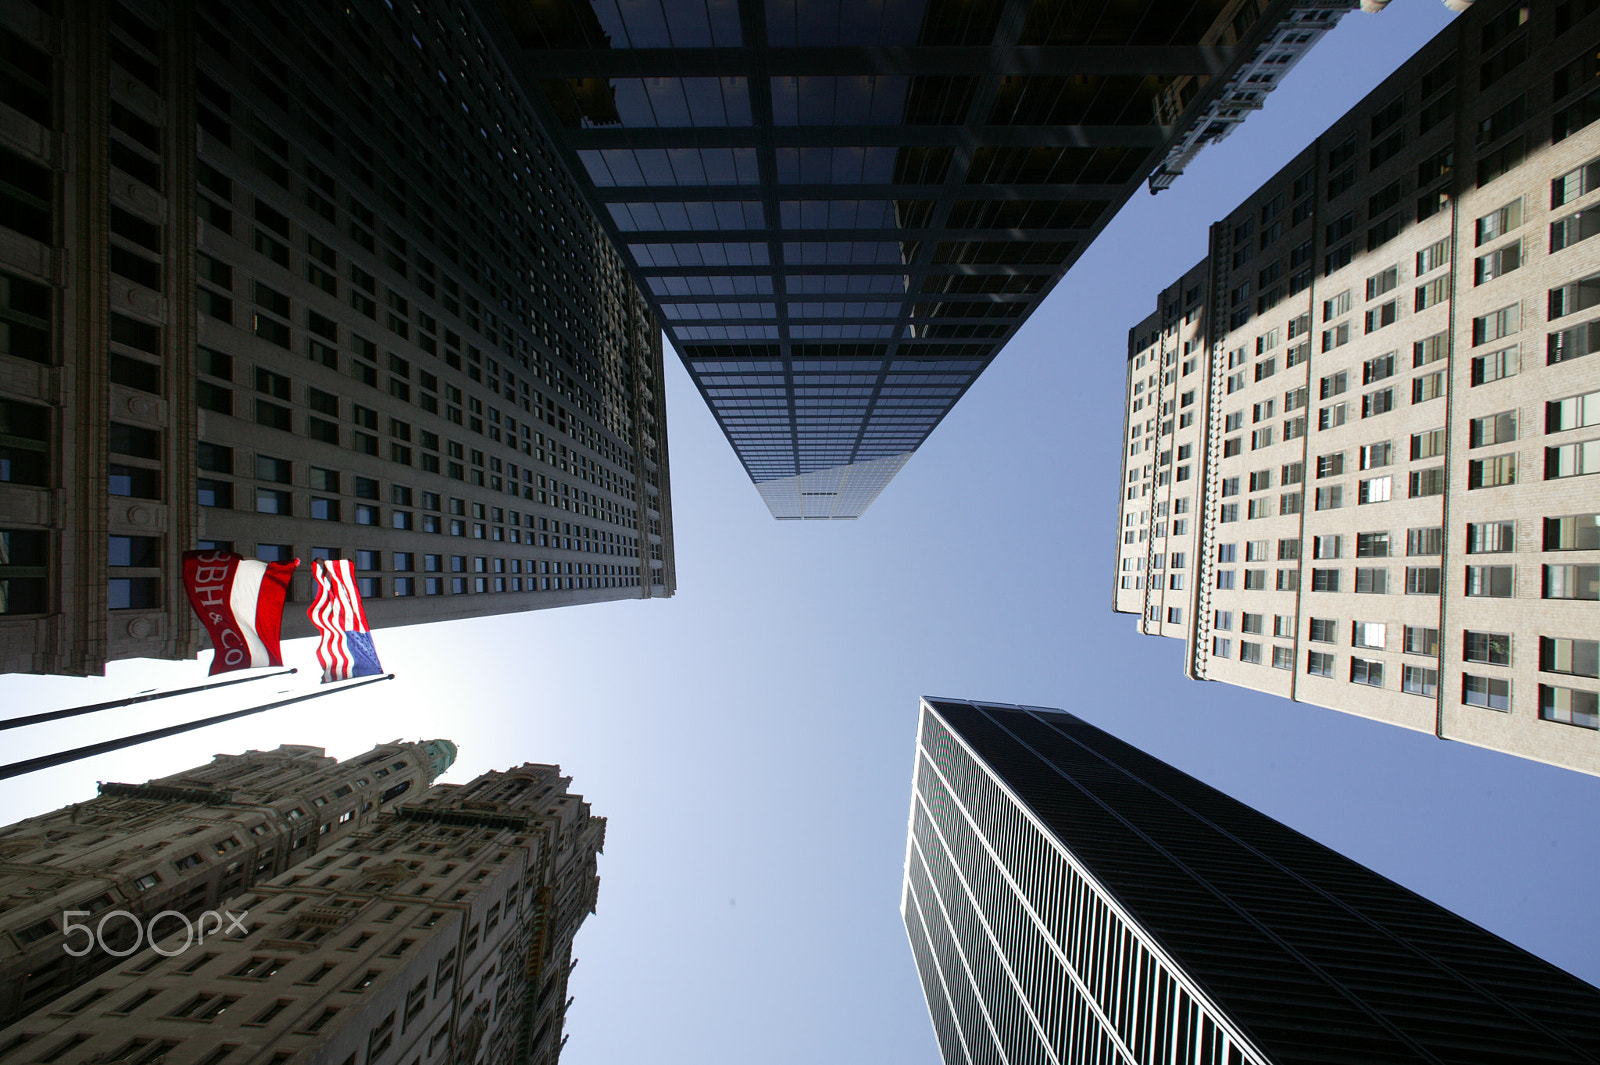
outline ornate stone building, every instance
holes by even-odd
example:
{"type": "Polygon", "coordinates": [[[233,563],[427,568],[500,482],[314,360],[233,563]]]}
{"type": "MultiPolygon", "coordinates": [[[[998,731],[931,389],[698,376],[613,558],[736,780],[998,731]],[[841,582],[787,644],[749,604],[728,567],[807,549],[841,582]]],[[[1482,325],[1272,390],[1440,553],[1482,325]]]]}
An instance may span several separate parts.
{"type": "MultiPolygon", "coordinates": [[[[295,746],[216,757],[212,764],[142,784],[100,783],[98,797],[0,829],[0,1025],[9,1022],[109,967],[118,959],[98,949],[77,958],[63,947],[82,945],[64,929],[63,911],[88,911],[77,920],[97,924],[108,912],[127,911],[143,923],[161,911],[176,911],[192,919],[370,824],[403,796],[416,798],[454,761],[455,747],[447,740],[422,743],[389,743],[341,764],[316,747],[295,746]]],[[[119,917],[105,923],[104,936],[115,951],[136,942],[132,921],[119,917]]]]}
{"type": "Polygon", "coordinates": [[[551,1065],[560,1057],[573,936],[598,897],[597,857],[606,829],[555,766],[528,764],[458,785],[437,784],[414,802],[388,805],[279,873],[225,899],[246,926],[191,944],[180,930],[0,1030],[0,1054],[75,1065],[96,1061],[174,1065],[398,1065],[415,1062],[522,1062],[551,1065]]]}

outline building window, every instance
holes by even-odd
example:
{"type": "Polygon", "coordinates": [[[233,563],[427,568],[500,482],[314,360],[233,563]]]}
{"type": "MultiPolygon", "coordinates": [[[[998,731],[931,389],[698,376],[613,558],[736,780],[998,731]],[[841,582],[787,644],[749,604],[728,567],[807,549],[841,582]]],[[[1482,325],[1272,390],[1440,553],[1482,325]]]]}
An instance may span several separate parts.
{"type": "Polygon", "coordinates": [[[1600,729],[1600,695],[1595,692],[1552,685],[1540,684],[1539,689],[1541,719],[1592,730],[1600,729]]]}
{"type": "Polygon", "coordinates": [[[1518,269],[1523,263],[1523,243],[1519,240],[1497,249],[1477,258],[1474,264],[1474,285],[1481,285],[1518,269]]]}
{"type": "MultiPolygon", "coordinates": [[[[49,485],[51,424],[50,410],[46,407],[0,398],[0,482],[43,487],[49,485]]],[[[0,338],[4,337],[7,322],[0,321],[0,338]]]]}
{"type": "MultiPolygon", "coordinates": [[[[1588,475],[1600,472],[1600,438],[1545,449],[1545,476],[1546,480],[1588,475]]],[[[1594,405],[1600,408],[1600,401],[1594,405]]]]}
{"type": "Polygon", "coordinates": [[[1468,662],[1507,666],[1511,664],[1511,638],[1510,634],[1468,631],[1463,633],[1463,659],[1468,662]]]}
{"type": "Polygon", "coordinates": [[[1481,447],[1511,442],[1518,439],[1517,412],[1513,410],[1471,419],[1469,423],[1469,448],[1474,449],[1481,447]]]}
{"type": "Polygon", "coordinates": [[[1466,567],[1465,594],[1469,596],[1488,597],[1512,597],[1514,593],[1514,581],[1515,567],[1503,565],[1475,565],[1466,567]]]}
{"type": "Polygon", "coordinates": [[[1584,211],[1580,211],[1560,219],[1550,224],[1550,251],[1553,253],[1561,251],[1593,236],[1600,231],[1600,210],[1591,209],[1584,211]]]}
{"type": "Polygon", "coordinates": [[[1595,678],[1600,677],[1600,641],[1593,639],[1580,639],[1541,637],[1540,671],[1595,678]]]}
{"type": "Polygon", "coordinates": [[[1463,673],[1463,683],[1462,704],[1509,712],[1510,704],[1511,683],[1509,679],[1486,677],[1463,673]]]}
{"type": "Polygon", "coordinates": [[[1446,391],[1447,383],[1445,372],[1441,371],[1420,375],[1412,381],[1412,401],[1413,405],[1426,402],[1443,397],[1446,391]]]}
{"type": "Polygon", "coordinates": [[[1404,627],[1403,648],[1405,653],[1439,657],[1439,630],[1434,628],[1420,627],[1408,625],[1404,627]]]}
{"type": "MultiPolygon", "coordinates": [[[[1470,460],[1468,464],[1468,487],[1471,490],[1509,485],[1516,483],[1516,453],[1512,453],[1491,458],[1470,460]]],[[[1600,441],[1596,441],[1596,452],[1597,468],[1600,468],[1600,441]]],[[[1546,449],[1552,451],[1557,449],[1546,449]]]]}
{"type": "Polygon", "coordinates": [[[1445,487],[1444,468],[1440,467],[1412,471],[1409,480],[1409,497],[1414,498],[1442,495],[1445,487]]]}
{"type": "Polygon", "coordinates": [[[1433,556],[1442,554],[1443,546],[1443,527],[1421,527],[1407,530],[1407,556],[1433,556]]]}
{"type": "Polygon", "coordinates": [[[1350,682],[1376,687],[1383,687],[1383,662],[1352,657],[1350,665],[1350,682]]]}
{"type": "Polygon", "coordinates": [[[1476,244],[1480,246],[1501,236],[1519,227],[1523,220],[1523,202],[1520,198],[1476,220],[1475,231],[1476,244]]]}
{"type": "Polygon", "coordinates": [[[1475,318],[1472,323],[1472,345],[1476,346],[1493,342],[1520,331],[1520,304],[1513,304],[1486,315],[1475,318]]]}
{"type": "MultiPolygon", "coordinates": [[[[1398,320],[1398,300],[1390,300],[1376,307],[1367,310],[1364,317],[1365,333],[1371,333],[1394,323],[1398,320]]],[[[1394,221],[1398,221],[1397,215],[1394,221]]]]}
{"type": "Polygon", "coordinates": [[[161,498],[161,478],[159,470],[118,464],[113,464],[109,467],[108,490],[110,495],[154,500],[161,498]]]}
{"type": "Polygon", "coordinates": [[[256,493],[256,512],[265,514],[286,515],[292,514],[292,494],[286,491],[257,488],[256,493]]]}
{"type": "Polygon", "coordinates": [[[1436,668],[1406,665],[1402,669],[1402,692],[1428,697],[1437,696],[1438,672],[1436,668]]]}
{"type": "MultiPolygon", "coordinates": [[[[1591,601],[1600,600],[1600,565],[1544,565],[1543,597],[1547,599],[1587,600],[1591,601]]],[[[1508,570],[1512,567],[1500,567],[1508,570]]]]}
{"type": "Polygon", "coordinates": [[[1560,550],[1591,550],[1600,549],[1600,514],[1591,513],[1544,519],[1543,549],[1547,551],[1560,550]]]}
{"type": "Polygon", "coordinates": [[[1387,625],[1383,623],[1357,621],[1352,623],[1352,646],[1360,648],[1385,650],[1387,625]]]}
{"type": "Polygon", "coordinates": [[[205,478],[198,478],[197,483],[198,506],[231,509],[233,505],[233,485],[229,482],[205,478]]]}
{"type": "Polygon", "coordinates": [[[1503,379],[1518,374],[1520,367],[1520,347],[1515,345],[1500,350],[1473,357],[1471,364],[1471,383],[1474,387],[1503,379]]]}
{"type": "Polygon", "coordinates": [[[1498,521],[1483,523],[1469,523],[1467,527],[1467,553],[1471,554],[1512,552],[1515,548],[1515,521],[1498,521]]]}

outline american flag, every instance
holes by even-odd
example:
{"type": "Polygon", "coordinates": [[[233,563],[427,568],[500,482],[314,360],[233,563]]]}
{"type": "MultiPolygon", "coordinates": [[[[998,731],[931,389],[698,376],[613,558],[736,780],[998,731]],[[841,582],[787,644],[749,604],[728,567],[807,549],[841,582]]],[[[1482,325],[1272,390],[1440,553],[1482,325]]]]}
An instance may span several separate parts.
{"type": "Polygon", "coordinates": [[[323,683],[380,674],[383,670],[376,653],[359,592],[355,582],[352,562],[348,560],[319,560],[312,564],[318,592],[310,610],[310,617],[321,633],[317,649],[317,659],[323,670],[323,683]]]}

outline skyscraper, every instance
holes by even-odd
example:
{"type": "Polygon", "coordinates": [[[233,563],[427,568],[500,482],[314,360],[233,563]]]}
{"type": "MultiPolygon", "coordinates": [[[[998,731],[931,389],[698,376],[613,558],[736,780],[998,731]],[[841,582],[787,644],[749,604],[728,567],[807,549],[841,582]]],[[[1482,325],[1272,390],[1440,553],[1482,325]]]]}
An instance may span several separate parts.
{"type": "MultiPolygon", "coordinates": [[[[63,947],[81,945],[63,926],[63,911],[79,911],[91,924],[120,909],[142,923],[165,910],[191,918],[321,852],[351,833],[367,829],[402,797],[416,798],[455,760],[455,746],[446,739],[423,743],[389,743],[340,764],[316,747],[294,746],[215,757],[211,764],[140,784],[101,782],[95,798],[0,829],[0,998],[0,1027],[71,989],[115,963],[116,956],[96,950],[79,956],[63,947]]],[[[130,921],[118,918],[107,925],[106,934],[114,951],[137,944],[130,921]]]]}
{"type": "MultiPolygon", "coordinates": [[[[303,558],[293,600],[310,601],[310,558],[354,560],[373,626],[672,593],[675,585],[659,327],[504,62],[469,9],[436,5],[241,5],[175,0],[138,3],[23,3],[1,31],[8,102],[0,181],[0,671],[96,673],[115,658],[193,656],[204,636],[180,592],[179,555],[200,544],[270,560],[303,558]]],[[[286,634],[310,633],[303,609],[289,610],[286,634]]]]}
{"type": "Polygon", "coordinates": [[[174,921],[157,951],[148,947],[0,1030],[0,1057],[78,1065],[104,1060],[136,1065],[267,1065],[288,1060],[386,1065],[447,1061],[508,1061],[556,1065],[562,1048],[573,935],[598,898],[597,858],[606,830],[556,766],[527,764],[459,785],[439,784],[412,800],[377,811],[357,828],[224,903],[248,928],[247,934],[225,925],[222,933],[190,944],[174,921]]]}
{"type": "Polygon", "coordinates": [[[945,1065],[1006,1061],[1236,1065],[1299,1062],[1429,1063],[1600,1062],[1600,991],[1154,758],[1059,710],[929,698],[922,703],[902,910],[945,1065]]]}
{"type": "Polygon", "coordinates": [[[1190,676],[1240,685],[1591,773],[1600,773],[1600,508],[1594,476],[1600,464],[1600,320],[1600,211],[1600,96],[1595,55],[1600,26],[1592,5],[1480,3],[1459,17],[1222,220],[1211,225],[1209,256],[1162,295],[1155,313],[1130,331],[1115,609],[1142,615],[1142,632],[1186,639],[1190,676]]]}
{"type": "Polygon", "coordinates": [[[717,0],[679,5],[502,1],[496,37],[521,49],[520,75],[586,188],[753,482],[777,518],[857,518],[1130,195],[1160,166],[1151,188],[1164,187],[1203,143],[1225,136],[1356,0],[1307,0],[1099,3],[920,0],[717,0]]]}

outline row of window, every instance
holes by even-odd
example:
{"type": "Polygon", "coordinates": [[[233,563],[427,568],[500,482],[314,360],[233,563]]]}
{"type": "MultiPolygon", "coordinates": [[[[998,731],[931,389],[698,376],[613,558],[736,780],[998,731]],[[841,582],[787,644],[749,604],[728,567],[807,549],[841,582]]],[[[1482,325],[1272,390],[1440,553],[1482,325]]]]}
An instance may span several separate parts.
{"type": "MultiPolygon", "coordinates": [[[[502,460],[470,448],[471,469],[465,463],[470,451],[457,441],[445,440],[423,428],[414,436],[422,451],[414,456],[421,470],[500,491],[625,525],[636,520],[636,510],[572,485],[502,460]],[[526,485],[519,490],[518,473],[526,485]]],[[[606,467],[550,439],[547,453],[545,436],[525,423],[521,427],[523,451],[628,499],[634,498],[634,487],[606,467]]],[[[258,424],[288,432],[294,432],[294,412],[275,400],[291,400],[292,379],[262,367],[255,368],[255,416],[258,424]]],[[[310,386],[307,393],[306,435],[338,446],[343,434],[337,420],[341,402],[338,396],[310,386]]],[[[379,412],[352,402],[349,406],[352,429],[350,443],[355,450],[375,457],[379,455],[379,412]]],[[[409,467],[414,462],[412,424],[389,417],[389,460],[409,467]]],[[[197,382],[197,402],[201,408],[224,414],[235,414],[233,391],[203,379],[197,382]]],[[[229,381],[233,380],[233,358],[207,348],[198,349],[201,373],[229,381]]],[[[518,427],[515,418],[504,418],[507,445],[515,449],[518,427]]],[[[488,430],[492,440],[501,440],[501,426],[492,424],[488,430]]],[[[491,420],[500,422],[499,411],[490,409],[491,420]]],[[[481,427],[481,419],[473,418],[476,427],[481,427]]],[[[459,390],[446,387],[459,398],[459,390]]]]}
{"type": "MultiPolygon", "coordinates": [[[[1538,689],[1540,719],[1590,729],[1600,729],[1600,693],[1558,685],[1540,683],[1538,689]]],[[[1510,712],[1512,682],[1510,678],[1463,673],[1461,704],[1510,712]]],[[[1439,672],[1436,667],[1402,664],[1400,691],[1430,698],[1437,696],[1439,672]]],[[[1380,688],[1385,687],[1385,662],[1352,655],[1349,660],[1348,679],[1350,683],[1380,688]]],[[[1333,653],[1309,650],[1306,656],[1306,674],[1331,679],[1336,675],[1338,656],[1333,653]]],[[[1248,664],[1265,664],[1263,644],[1254,641],[1240,640],[1238,661],[1248,664]]],[[[1269,664],[1274,668],[1293,671],[1295,652],[1291,646],[1272,645],[1269,664]]],[[[1232,638],[1215,636],[1212,642],[1212,657],[1227,659],[1232,657],[1232,638]]]]}
{"type": "MultiPolygon", "coordinates": [[[[506,144],[497,158],[516,157],[523,174],[533,180],[521,184],[479,182],[474,153],[465,144],[478,142],[478,137],[458,138],[452,123],[441,116],[429,126],[453,151],[453,157],[461,161],[469,181],[456,187],[462,194],[481,185],[493,204],[485,211],[466,211],[461,219],[465,248],[457,248],[458,234],[450,227],[434,230],[431,211],[404,192],[404,179],[386,166],[380,166],[385,182],[374,185],[371,151],[356,137],[378,128],[362,93],[350,101],[363,114],[361,123],[353,122],[343,139],[350,146],[349,169],[369,187],[379,188],[402,216],[408,200],[421,216],[416,224],[426,238],[440,244],[449,260],[468,259],[467,272],[478,280],[480,259],[473,238],[490,250],[489,260],[496,259],[496,251],[520,267],[519,275],[532,273],[531,251],[543,259],[546,251],[571,259],[576,250],[560,242],[549,248],[512,248],[498,231],[482,232],[479,220],[514,210],[505,193],[520,192],[526,209],[578,236],[587,235],[575,221],[593,222],[584,211],[570,212],[550,184],[569,196],[573,195],[563,175],[527,166],[528,161],[546,162],[546,150],[538,138],[517,148],[506,144]]],[[[255,137],[247,151],[260,169],[287,188],[291,156],[288,141],[258,116],[247,116],[255,137]]],[[[342,126],[336,114],[315,92],[307,91],[302,106],[291,106],[286,95],[279,102],[330,155],[342,140],[331,131],[342,126]]],[[[419,148],[414,138],[393,132],[407,128],[405,123],[384,111],[385,118],[391,123],[391,161],[418,155],[417,176],[431,186],[435,174],[444,172],[426,147],[419,148]]],[[[202,127],[226,144],[233,139],[224,116],[233,110],[231,95],[207,78],[202,96],[211,109],[201,107],[202,127]]],[[[335,179],[307,160],[305,194],[308,207],[333,222],[335,179]]],[[[351,196],[349,204],[351,237],[377,255],[372,236],[377,230],[372,211],[351,196]]],[[[385,230],[385,259],[404,277],[407,273],[404,262],[407,244],[390,230],[385,230]]],[[[568,324],[593,308],[587,293],[564,293],[565,298],[580,306],[577,314],[558,304],[555,317],[568,324]]],[[[527,123],[493,121],[491,129],[510,139],[527,123]]],[[[474,99],[473,108],[486,107],[494,114],[513,99],[503,97],[493,100],[474,99]]],[[[441,76],[444,96],[452,96],[464,80],[441,76]]],[[[494,161],[493,138],[485,139],[479,150],[487,164],[494,161]]],[[[482,271],[489,275],[489,287],[498,294],[499,286],[491,266],[482,271]]],[[[416,107],[432,111],[432,100],[411,101],[416,107]]],[[[328,82],[338,82],[338,74],[328,70],[328,82]]],[[[359,80],[360,76],[354,68],[346,73],[359,80]]],[[[425,275],[418,283],[429,285],[425,275]]]]}
{"type": "MultiPolygon", "coordinates": [[[[1600,549],[1600,512],[1542,518],[1543,551],[1600,549]]],[[[1466,528],[1466,550],[1468,554],[1503,553],[1516,550],[1516,520],[1507,520],[1467,523],[1466,528]]],[[[1443,549],[1444,531],[1440,525],[1407,529],[1405,541],[1407,556],[1440,555],[1443,549]]],[[[1356,558],[1384,558],[1396,553],[1397,544],[1387,530],[1355,533],[1354,542],[1356,558]]],[[[1343,533],[1310,536],[1312,559],[1342,558],[1346,538],[1343,533]]],[[[1244,561],[1266,561],[1272,558],[1272,541],[1263,539],[1245,542],[1244,561]]],[[[1302,558],[1302,541],[1298,538],[1277,539],[1276,556],[1279,561],[1302,558]]],[[[1238,560],[1238,544],[1230,542],[1216,545],[1216,561],[1224,565],[1238,560]]]]}
{"type": "MultiPolygon", "coordinates": [[[[636,564],[574,562],[405,552],[391,552],[389,571],[399,575],[388,581],[367,574],[383,571],[382,552],[362,549],[355,552],[359,587],[364,597],[458,594],[640,586],[643,568],[636,564]],[[412,572],[478,574],[484,576],[428,577],[403,576],[412,572]]],[[[49,610],[49,533],[35,530],[0,529],[0,615],[39,615],[49,610]]],[[[108,608],[114,610],[149,610],[163,607],[162,539],[151,536],[111,536],[108,545],[108,608]]],[[[565,524],[566,535],[539,533],[540,540],[555,548],[604,554],[622,554],[621,545],[582,536],[583,528],[565,524]]],[[[288,544],[257,544],[255,556],[265,561],[291,561],[297,556],[288,544]]],[[[312,558],[339,558],[342,551],[332,547],[311,547],[312,558]]],[[[199,542],[200,549],[233,551],[232,542],[211,540],[199,542]]],[[[563,523],[549,523],[558,533],[563,523]]]]}
{"type": "MultiPolygon", "coordinates": [[[[280,233],[286,228],[287,219],[269,205],[258,204],[258,221],[280,233]]],[[[224,281],[231,280],[231,268],[210,259],[202,262],[202,272],[210,281],[220,284],[224,281]],[[223,276],[216,276],[220,271],[223,276]],[[208,271],[207,267],[213,268],[208,271]]],[[[264,302],[263,306],[270,310],[275,308],[279,311],[287,310],[284,304],[288,301],[280,295],[267,288],[262,288],[264,302]]],[[[145,246],[149,247],[149,241],[144,241],[145,246]]],[[[472,376],[477,377],[476,367],[472,376]]],[[[491,359],[491,369],[494,363],[491,359]]],[[[498,392],[498,386],[493,389],[498,392]]],[[[258,321],[262,317],[257,315],[258,321]]],[[[276,140],[282,141],[281,137],[276,140]]],[[[129,228],[124,225],[124,229],[129,228]]]]}
{"type": "MultiPolygon", "coordinates": [[[[159,252],[159,232],[152,235],[149,231],[152,227],[130,215],[125,218],[118,216],[119,224],[115,228],[117,236],[125,238],[147,250],[159,252]]],[[[258,205],[258,221],[280,233],[287,228],[287,218],[268,205],[258,205]]],[[[211,261],[207,263],[202,263],[202,274],[215,283],[220,283],[221,279],[215,275],[217,270],[207,271],[205,267],[212,264],[218,267],[231,278],[231,269],[222,264],[211,261]]],[[[267,304],[275,305],[280,310],[285,309],[282,305],[287,301],[279,294],[275,295],[271,290],[266,290],[267,304]]],[[[277,327],[280,331],[286,328],[279,322],[277,327]]],[[[159,151],[159,138],[153,150],[159,151]]],[[[159,186],[159,174],[155,185],[159,186]]],[[[261,321],[259,314],[256,320],[261,321]]],[[[277,140],[282,141],[280,136],[277,140]]]]}
{"type": "MultiPolygon", "coordinates": [[[[1559,316],[1587,307],[1600,295],[1600,277],[1591,284],[1586,278],[1550,292],[1551,309],[1559,316]]],[[[1505,349],[1474,358],[1473,379],[1475,384],[1508,376],[1516,371],[1518,350],[1505,349]]],[[[1486,343],[1516,330],[1520,307],[1512,307],[1480,319],[1474,333],[1474,344],[1486,343]]],[[[1565,359],[1592,349],[1587,324],[1552,336],[1551,349],[1565,359]]],[[[1521,200],[1479,220],[1480,243],[1520,222],[1521,200]]],[[[1412,403],[1421,403],[1443,395],[1446,383],[1444,371],[1423,374],[1411,383],[1412,403]]],[[[1413,364],[1420,367],[1447,354],[1445,333],[1414,344],[1413,364]]],[[[1395,408],[1395,389],[1387,387],[1363,396],[1362,417],[1373,417],[1395,408]]],[[[1449,261],[1449,239],[1417,253],[1418,276],[1449,261]]],[[[1399,267],[1391,267],[1367,279],[1367,299],[1381,297],[1398,283],[1399,267]]],[[[1363,384],[1394,374],[1395,352],[1367,360],[1363,368],[1363,384]]],[[[1344,402],[1319,409],[1318,428],[1329,429],[1345,423],[1350,410],[1344,402]]],[[[1349,312],[1352,304],[1350,289],[1323,301],[1324,321],[1349,312]]],[[[1418,288],[1418,310],[1447,297],[1446,291],[1432,292],[1448,279],[1438,279],[1418,288]]],[[[1320,390],[1323,400],[1346,390],[1348,371],[1323,377],[1320,390]]],[[[1324,335],[1323,350],[1330,350],[1350,341],[1349,325],[1331,327],[1324,335]]],[[[1394,321],[1395,307],[1385,303],[1387,309],[1368,313],[1367,332],[1394,321]]],[[[1258,356],[1278,345],[1281,331],[1275,327],[1257,338],[1258,356]]],[[[1275,441],[1273,427],[1253,431],[1252,449],[1270,446],[1275,441]]],[[[1292,419],[1284,423],[1284,440],[1304,435],[1303,419],[1292,419]]],[[[1309,330],[1309,316],[1303,315],[1288,324],[1291,339],[1309,330]]],[[[1557,184],[1579,186],[1591,167],[1586,164],[1557,184]]],[[[1257,382],[1276,371],[1276,357],[1257,365],[1257,382]]],[[[1229,394],[1246,386],[1245,373],[1241,371],[1228,377],[1229,394]]],[[[1242,439],[1224,440],[1224,458],[1242,452],[1242,439]]],[[[1242,346],[1229,354],[1229,370],[1248,359],[1242,346]]],[[[1285,411],[1304,405],[1293,392],[1286,394],[1285,411]]],[[[1224,431],[1236,430],[1243,415],[1228,415],[1224,431]]],[[[1288,359],[1290,365],[1302,360],[1292,347],[1288,359]]],[[[1256,421],[1263,421],[1262,405],[1257,404],[1256,421]]],[[[1490,470],[1490,481],[1501,470],[1490,470]]]]}
{"type": "MultiPolygon", "coordinates": [[[[1542,565],[1541,597],[1550,600],[1600,600],[1600,566],[1592,565],[1542,565]]],[[[1391,591],[1390,570],[1377,567],[1357,567],[1354,571],[1354,581],[1348,585],[1343,579],[1343,571],[1336,568],[1314,568],[1310,570],[1309,592],[1350,591],[1359,594],[1386,594],[1391,591]]],[[[1510,598],[1516,595],[1516,567],[1508,565],[1477,565],[1465,567],[1463,593],[1470,597],[1510,598]]],[[[1243,590],[1300,591],[1300,569],[1277,569],[1275,584],[1269,585],[1269,570],[1244,570],[1243,590]]],[[[1404,594],[1439,595],[1442,584],[1442,570],[1438,567],[1405,567],[1404,594]]],[[[1235,570],[1217,570],[1215,587],[1226,590],[1237,588],[1235,570]]]]}

